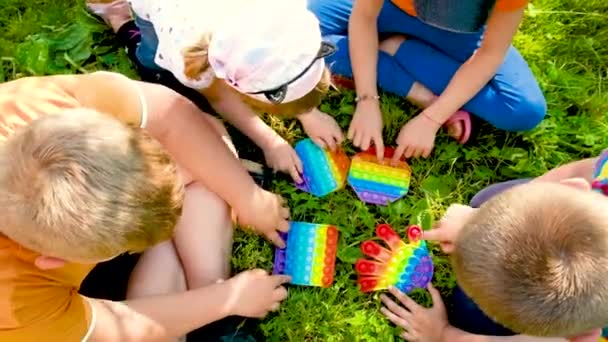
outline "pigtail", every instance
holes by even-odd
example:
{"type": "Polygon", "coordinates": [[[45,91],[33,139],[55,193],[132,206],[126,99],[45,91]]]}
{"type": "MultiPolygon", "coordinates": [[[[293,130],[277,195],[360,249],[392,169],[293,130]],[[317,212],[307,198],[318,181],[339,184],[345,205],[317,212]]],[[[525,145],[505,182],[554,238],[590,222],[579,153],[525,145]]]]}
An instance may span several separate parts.
{"type": "Polygon", "coordinates": [[[195,45],[185,48],[182,52],[184,64],[184,74],[189,78],[195,80],[200,79],[201,74],[205,73],[210,67],[208,56],[208,50],[211,39],[211,34],[209,33],[203,36],[195,45]]]}

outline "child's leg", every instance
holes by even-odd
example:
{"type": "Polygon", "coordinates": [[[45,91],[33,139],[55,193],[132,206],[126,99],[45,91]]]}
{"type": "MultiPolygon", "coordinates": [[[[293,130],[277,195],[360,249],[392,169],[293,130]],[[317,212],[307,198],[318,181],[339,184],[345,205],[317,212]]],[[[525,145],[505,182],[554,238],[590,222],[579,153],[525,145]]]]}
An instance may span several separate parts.
{"type": "MultiPolygon", "coordinates": [[[[228,277],[230,272],[229,264],[231,251],[233,228],[229,206],[215,194],[206,189],[204,185],[197,181],[192,182],[192,178],[186,170],[180,170],[185,177],[186,189],[184,204],[182,215],[174,236],[174,242],[185,272],[188,288],[195,288],[207,285],[228,277]]],[[[225,128],[219,120],[207,114],[203,114],[205,118],[220,136],[236,156],[236,151],[225,128]]]]}

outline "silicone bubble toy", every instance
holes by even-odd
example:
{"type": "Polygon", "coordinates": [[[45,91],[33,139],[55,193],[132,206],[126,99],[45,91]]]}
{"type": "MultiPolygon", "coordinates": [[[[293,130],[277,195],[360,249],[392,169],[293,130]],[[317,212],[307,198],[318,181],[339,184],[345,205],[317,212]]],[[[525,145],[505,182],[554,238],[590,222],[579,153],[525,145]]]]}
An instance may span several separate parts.
{"type": "Polygon", "coordinates": [[[338,238],[338,230],[335,226],[324,224],[316,224],[300,222],[290,222],[290,229],[288,233],[281,233],[282,237],[286,243],[286,249],[276,248],[273,273],[276,274],[285,274],[291,276],[291,284],[297,285],[310,286],[329,287],[333,282],[335,267],[336,253],[338,238]]]}
{"type": "Polygon", "coordinates": [[[304,181],[300,184],[296,184],[297,189],[311,193],[316,196],[321,197],[340,189],[345,186],[348,170],[350,166],[350,159],[342,150],[338,149],[334,152],[320,148],[311,139],[305,139],[295,144],[295,150],[302,162],[303,168],[303,172],[302,177],[304,181]]]}
{"type": "Polygon", "coordinates": [[[597,161],[594,168],[592,187],[593,189],[602,193],[605,195],[608,195],[608,150],[605,150],[600,156],[597,161]]]}
{"type": "Polygon", "coordinates": [[[398,235],[388,224],[377,225],[376,235],[386,242],[390,249],[388,250],[371,240],[365,241],[361,246],[363,253],[376,261],[361,258],[356,262],[355,269],[359,277],[358,282],[361,292],[371,292],[386,289],[390,286],[394,286],[406,294],[417,288],[424,288],[432,280],[433,272],[432,260],[425,241],[421,239],[422,232],[420,227],[413,225],[408,228],[407,233],[410,243],[404,243],[398,235]]]}
{"type": "Polygon", "coordinates": [[[410,184],[411,170],[408,164],[401,159],[398,164],[394,166],[390,165],[390,160],[393,156],[394,150],[390,148],[385,148],[385,158],[381,163],[376,159],[375,149],[372,148],[367,151],[359,153],[353,158],[348,178],[349,183],[356,193],[359,198],[364,202],[372,204],[386,205],[399,199],[407,194],[410,184]]]}

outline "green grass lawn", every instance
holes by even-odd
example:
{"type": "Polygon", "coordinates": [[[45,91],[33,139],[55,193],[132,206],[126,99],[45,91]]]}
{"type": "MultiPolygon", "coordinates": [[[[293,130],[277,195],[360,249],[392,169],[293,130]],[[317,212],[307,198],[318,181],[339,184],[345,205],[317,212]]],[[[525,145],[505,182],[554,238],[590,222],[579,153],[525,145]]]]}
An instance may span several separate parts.
{"type": "MultiPolygon", "coordinates": [[[[523,135],[498,132],[485,125],[474,142],[463,148],[443,135],[439,136],[434,153],[428,160],[412,160],[413,178],[410,192],[406,198],[387,207],[365,206],[349,188],[320,199],[298,191],[286,181],[276,181],[274,189],[287,198],[295,220],[339,225],[341,235],[334,286],[328,289],[306,288],[291,288],[289,297],[279,312],[263,321],[262,328],[269,340],[314,341],[394,340],[396,331],[379,313],[380,302],[376,294],[362,295],[356,287],[352,264],[360,255],[359,243],[373,236],[376,223],[387,222],[402,231],[407,224],[417,223],[428,229],[450,203],[466,203],[477,191],[492,183],[513,178],[536,176],[559,164],[597,154],[608,145],[608,2],[601,0],[536,0],[530,6],[515,44],[527,59],[545,92],[549,108],[549,115],[538,128],[523,135]]],[[[137,77],[124,52],[118,48],[104,25],[88,16],[80,3],[74,0],[3,0],[0,9],[0,81],[6,81],[29,75],[90,72],[96,70],[113,70],[137,77]]],[[[268,243],[251,234],[241,233],[236,235],[233,264],[236,270],[258,267],[270,269],[272,264],[272,248],[268,243]]],[[[404,122],[417,111],[399,98],[383,97],[386,127],[385,138],[387,143],[392,142],[404,122]]],[[[345,129],[354,109],[353,93],[333,93],[322,106],[322,110],[334,115],[345,129]]],[[[433,246],[436,269],[434,284],[447,296],[455,284],[448,260],[433,246]]],[[[293,143],[304,136],[297,122],[269,119],[274,127],[293,143]]],[[[421,303],[429,303],[428,294],[420,292],[413,295],[421,303]]]]}

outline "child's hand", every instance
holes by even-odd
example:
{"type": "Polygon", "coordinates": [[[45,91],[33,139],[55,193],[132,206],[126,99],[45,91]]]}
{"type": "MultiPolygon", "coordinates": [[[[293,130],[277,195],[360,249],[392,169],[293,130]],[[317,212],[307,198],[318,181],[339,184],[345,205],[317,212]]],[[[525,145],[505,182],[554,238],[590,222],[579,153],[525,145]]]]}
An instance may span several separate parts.
{"type": "Polygon", "coordinates": [[[382,134],[383,128],[383,120],[379,105],[376,101],[368,100],[359,103],[357,106],[347,134],[348,139],[352,141],[355,146],[365,151],[371,146],[372,141],[376,148],[376,154],[379,161],[383,160],[384,154],[384,147],[382,134]]]}
{"type": "Polygon", "coordinates": [[[280,248],[284,248],[285,244],[279,235],[277,231],[287,232],[289,228],[288,219],[290,215],[289,210],[285,205],[285,200],[280,196],[265,190],[257,186],[252,195],[244,197],[246,200],[242,208],[234,208],[237,221],[241,226],[250,226],[257,232],[265,237],[280,248]]]}
{"type": "Polygon", "coordinates": [[[404,329],[403,333],[400,336],[408,342],[441,342],[445,332],[449,326],[446,310],[440,294],[430,283],[427,287],[431,295],[433,302],[433,306],[427,309],[419,305],[406,295],[394,287],[388,289],[403,306],[396,303],[390,299],[386,295],[382,295],[381,299],[385,306],[380,310],[388,319],[396,325],[404,329]]]}
{"type": "Polygon", "coordinates": [[[275,311],[280,307],[280,302],[287,298],[287,291],[282,285],[290,281],[290,277],[283,275],[269,275],[265,270],[258,269],[243,272],[229,279],[226,283],[230,288],[230,298],[228,304],[229,312],[233,315],[237,315],[247,317],[263,318],[271,311],[275,311]]]}
{"type": "Polygon", "coordinates": [[[433,241],[438,241],[443,251],[448,254],[454,251],[454,243],[457,239],[462,229],[470,217],[474,213],[476,209],[464,205],[452,204],[447,210],[443,218],[439,222],[435,224],[434,229],[427,231],[423,231],[423,239],[433,241]]]}
{"type": "Polygon", "coordinates": [[[336,147],[342,143],[343,139],[343,135],[341,129],[335,120],[329,115],[315,108],[308,113],[302,114],[298,116],[299,121],[301,122],[305,132],[320,148],[328,148],[332,151],[335,151],[336,147]]]}
{"type": "Polygon", "coordinates": [[[397,138],[397,147],[392,160],[393,163],[397,163],[402,156],[406,158],[417,157],[423,156],[422,157],[427,158],[433,149],[437,131],[438,131],[441,126],[424,115],[420,114],[411,120],[403,126],[397,138]]]}
{"type": "Polygon", "coordinates": [[[303,169],[301,161],[293,147],[289,143],[279,136],[277,135],[263,150],[266,162],[268,166],[276,171],[284,172],[290,174],[293,179],[297,184],[302,183],[301,173],[303,172],[303,169]]]}

